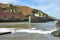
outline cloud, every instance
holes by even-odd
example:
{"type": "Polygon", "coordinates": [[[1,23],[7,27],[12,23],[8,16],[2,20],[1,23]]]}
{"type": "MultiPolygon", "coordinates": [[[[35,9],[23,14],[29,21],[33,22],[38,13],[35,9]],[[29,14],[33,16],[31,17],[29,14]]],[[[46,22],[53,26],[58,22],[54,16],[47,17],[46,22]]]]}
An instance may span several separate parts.
{"type": "Polygon", "coordinates": [[[4,4],[9,3],[16,3],[17,0],[0,0],[0,3],[6,3],[4,4]]]}
{"type": "Polygon", "coordinates": [[[39,3],[41,4],[37,6],[32,6],[35,8],[39,9],[48,14],[57,18],[60,18],[60,0],[37,0],[38,4],[39,3]]]}

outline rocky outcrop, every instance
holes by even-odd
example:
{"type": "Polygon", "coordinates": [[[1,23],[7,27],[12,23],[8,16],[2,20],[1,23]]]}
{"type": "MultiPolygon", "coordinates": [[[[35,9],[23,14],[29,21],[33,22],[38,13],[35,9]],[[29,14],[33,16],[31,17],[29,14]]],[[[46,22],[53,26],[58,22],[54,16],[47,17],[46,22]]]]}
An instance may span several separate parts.
{"type": "Polygon", "coordinates": [[[5,33],[0,33],[0,35],[2,35],[11,34],[13,32],[3,32],[5,33]]]}
{"type": "Polygon", "coordinates": [[[60,37],[60,22],[59,20],[56,24],[56,26],[57,30],[52,32],[51,34],[56,37],[60,37]]]}
{"type": "MultiPolygon", "coordinates": [[[[9,12],[5,12],[4,14],[6,15],[5,18],[6,16],[11,17],[11,15],[9,14],[10,12],[8,10],[11,9],[17,9],[17,10],[21,11],[21,12],[23,15],[25,17],[33,14],[32,11],[34,8],[32,8],[25,6],[13,5],[12,8],[10,8],[8,5],[10,4],[0,4],[0,10],[2,8],[4,9],[3,11],[5,10],[6,11],[5,9],[4,8],[7,8],[7,11],[9,12]],[[9,15],[9,16],[8,16],[8,15],[9,15]]],[[[49,17],[49,16],[48,14],[47,18],[43,17],[38,17],[32,16],[33,18],[32,17],[32,22],[46,22],[51,21],[55,21],[53,18],[49,17]]],[[[16,14],[12,13],[13,14],[15,18],[20,16],[21,18],[22,15],[18,13],[16,14]],[[16,15],[16,16],[15,17],[15,15],[16,15]]],[[[39,13],[40,14],[44,14],[42,16],[47,14],[39,10],[38,14],[39,13]]],[[[14,21],[16,19],[10,19],[14,21]]],[[[17,19],[16,21],[18,21],[17,19]]],[[[1,15],[1,14],[0,13],[0,15],[1,15]]],[[[9,19],[8,20],[9,22],[9,19]]]]}
{"type": "Polygon", "coordinates": [[[60,27],[60,22],[59,20],[56,24],[56,27],[60,27]]]}
{"type": "Polygon", "coordinates": [[[50,34],[56,37],[60,37],[60,32],[59,31],[55,31],[50,34]]]}
{"type": "Polygon", "coordinates": [[[59,20],[56,24],[56,27],[60,33],[60,22],[59,20]]]}
{"type": "Polygon", "coordinates": [[[38,23],[43,22],[55,21],[54,19],[43,17],[38,17],[32,16],[31,20],[32,19],[31,21],[34,22],[38,23]]]}

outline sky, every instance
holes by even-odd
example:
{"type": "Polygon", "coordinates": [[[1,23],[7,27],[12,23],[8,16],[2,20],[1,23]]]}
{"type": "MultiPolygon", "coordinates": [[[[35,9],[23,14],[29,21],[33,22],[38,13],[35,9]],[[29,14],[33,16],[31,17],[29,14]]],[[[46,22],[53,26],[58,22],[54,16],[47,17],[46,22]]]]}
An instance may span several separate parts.
{"type": "Polygon", "coordinates": [[[32,8],[38,9],[44,12],[49,15],[54,17],[60,19],[60,0],[0,0],[0,3],[6,3],[4,4],[8,3],[16,5],[27,6],[31,7],[32,8]]]}

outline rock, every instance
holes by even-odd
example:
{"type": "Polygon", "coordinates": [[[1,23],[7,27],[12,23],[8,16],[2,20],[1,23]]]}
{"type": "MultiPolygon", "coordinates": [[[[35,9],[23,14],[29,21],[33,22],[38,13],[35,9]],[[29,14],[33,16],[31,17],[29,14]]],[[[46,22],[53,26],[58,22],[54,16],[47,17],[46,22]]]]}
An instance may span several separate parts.
{"type": "Polygon", "coordinates": [[[11,32],[3,32],[5,33],[0,33],[0,35],[11,34],[11,32]]]}
{"type": "Polygon", "coordinates": [[[60,27],[60,22],[59,20],[56,24],[56,27],[60,27]]]}
{"type": "Polygon", "coordinates": [[[59,31],[55,31],[50,34],[56,37],[60,37],[60,32],[59,31]]]}

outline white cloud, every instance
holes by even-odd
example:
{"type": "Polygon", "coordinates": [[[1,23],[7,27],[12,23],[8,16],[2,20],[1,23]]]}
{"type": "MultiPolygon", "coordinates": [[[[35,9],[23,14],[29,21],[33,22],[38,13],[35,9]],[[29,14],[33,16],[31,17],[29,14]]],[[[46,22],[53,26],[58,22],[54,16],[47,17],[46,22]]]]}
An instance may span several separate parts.
{"type": "Polygon", "coordinates": [[[36,0],[34,1],[46,2],[60,2],[60,0],[36,0]]]}
{"type": "Polygon", "coordinates": [[[9,3],[14,3],[12,4],[16,3],[17,0],[0,0],[0,3],[6,3],[4,4],[9,3]]]}

